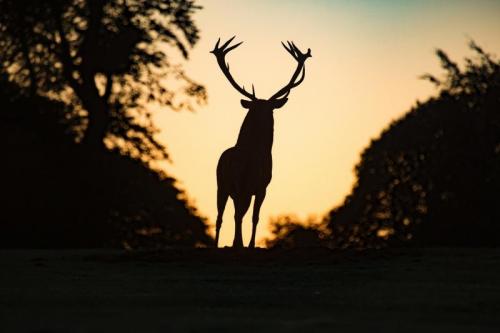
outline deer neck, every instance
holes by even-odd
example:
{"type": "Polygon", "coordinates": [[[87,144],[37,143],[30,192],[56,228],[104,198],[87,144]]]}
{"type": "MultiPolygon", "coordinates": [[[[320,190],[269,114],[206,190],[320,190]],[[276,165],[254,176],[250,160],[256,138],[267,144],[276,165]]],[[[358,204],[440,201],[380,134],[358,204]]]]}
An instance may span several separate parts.
{"type": "Polygon", "coordinates": [[[273,143],[274,125],[274,121],[272,113],[263,115],[256,112],[249,111],[246,116],[240,130],[236,146],[238,149],[245,150],[249,152],[255,152],[259,154],[266,153],[271,154],[272,145],[273,143]]]}

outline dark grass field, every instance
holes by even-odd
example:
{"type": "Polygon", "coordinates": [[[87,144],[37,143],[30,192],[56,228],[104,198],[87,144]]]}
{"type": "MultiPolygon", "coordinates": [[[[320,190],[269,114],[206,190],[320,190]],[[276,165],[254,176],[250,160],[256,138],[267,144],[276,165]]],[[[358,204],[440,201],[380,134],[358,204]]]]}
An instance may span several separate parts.
{"type": "Polygon", "coordinates": [[[278,331],[313,332],[500,332],[500,249],[454,249],[388,250],[373,252],[335,252],[323,249],[284,251],[255,250],[234,252],[229,249],[197,249],[130,253],[106,250],[78,250],[62,251],[30,250],[0,251],[0,332],[273,332],[278,331]]]}

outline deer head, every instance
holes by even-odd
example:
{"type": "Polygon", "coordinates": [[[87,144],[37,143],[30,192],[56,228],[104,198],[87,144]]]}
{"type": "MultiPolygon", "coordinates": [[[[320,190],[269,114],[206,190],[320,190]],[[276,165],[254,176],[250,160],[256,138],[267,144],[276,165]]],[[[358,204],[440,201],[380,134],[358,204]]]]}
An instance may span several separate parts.
{"type": "Polygon", "coordinates": [[[290,80],[287,84],[268,99],[260,99],[256,97],[254,86],[252,84],[252,93],[247,92],[243,86],[240,87],[233,78],[229,70],[229,66],[225,60],[225,55],[242,44],[243,42],[230,46],[230,44],[236,36],[234,36],[219,47],[220,37],[211,53],[215,55],[220,68],[232,86],[241,94],[248,99],[241,99],[241,105],[245,108],[250,110],[269,111],[271,112],[275,109],[279,109],[287,102],[290,91],[302,83],[305,77],[305,62],[311,55],[311,50],[308,49],[307,53],[302,53],[293,42],[288,41],[286,46],[282,41],[283,46],[286,50],[297,62],[297,67],[290,80]],[[301,77],[297,80],[299,76],[301,77]]]}

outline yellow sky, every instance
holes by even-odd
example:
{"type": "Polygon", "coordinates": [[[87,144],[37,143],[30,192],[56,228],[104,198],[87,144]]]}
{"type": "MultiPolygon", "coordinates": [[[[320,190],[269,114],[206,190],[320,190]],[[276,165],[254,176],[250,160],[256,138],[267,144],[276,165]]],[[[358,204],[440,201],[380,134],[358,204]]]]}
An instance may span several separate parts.
{"type": "MultiPolygon", "coordinates": [[[[305,218],[311,215],[321,216],[340,203],[350,191],[354,180],[353,168],[359,159],[359,153],[389,122],[405,113],[418,99],[423,100],[435,92],[431,84],[417,78],[425,72],[440,73],[439,64],[433,52],[436,47],[442,48],[457,60],[470,53],[466,46],[468,37],[472,37],[489,52],[500,55],[500,1],[392,1],[388,0],[358,1],[335,0],[327,1],[263,1],[208,0],[198,2],[205,8],[194,16],[201,31],[201,41],[195,47],[185,68],[192,77],[207,87],[209,96],[208,105],[201,107],[194,113],[159,110],[156,114],[156,123],[162,131],[159,137],[166,144],[174,163],[167,166],[168,172],[177,178],[193,202],[213,226],[216,215],[216,187],[215,170],[220,154],[235,143],[245,112],[238,101],[242,98],[227,82],[210,51],[219,37],[226,39],[234,35],[244,43],[226,57],[234,77],[239,83],[249,88],[253,82],[259,98],[268,98],[289,80],[295,68],[294,60],[281,46],[280,41],[293,40],[302,51],[311,48],[313,57],[306,62],[306,80],[291,92],[288,103],[282,109],[275,111],[275,133],[273,151],[273,178],[261,211],[261,221],[258,228],[258,240],[267,237],[269,217],[290,213],[305,218]]],[[[234,231],[233,206],[229,200],[225,213],[220,245],[231,245],[234,231]]],[[[250,239],[251,215],[250,209],[244,220],[244,243],[250,239]]]]}

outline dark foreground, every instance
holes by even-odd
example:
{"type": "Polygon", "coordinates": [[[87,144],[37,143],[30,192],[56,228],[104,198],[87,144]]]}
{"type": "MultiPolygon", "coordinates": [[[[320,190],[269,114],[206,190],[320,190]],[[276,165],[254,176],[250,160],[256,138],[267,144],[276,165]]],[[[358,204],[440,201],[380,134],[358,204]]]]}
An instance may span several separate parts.
{"type": "Polygon", "coordinates": [[[276,252],[260,250],[235,253],[227,249],[218,250],[198,249],[194,250],[175,250],[159,253],[126,253],[104,250],[45,251],[39,250],[0,251],[0,332],[265,332],[286,331],[309,332],[498,332],[500,325],[500,249],[451,249],[397,250],[363,253],[346,252],[337,253],[324,250],[276,252]]]}

